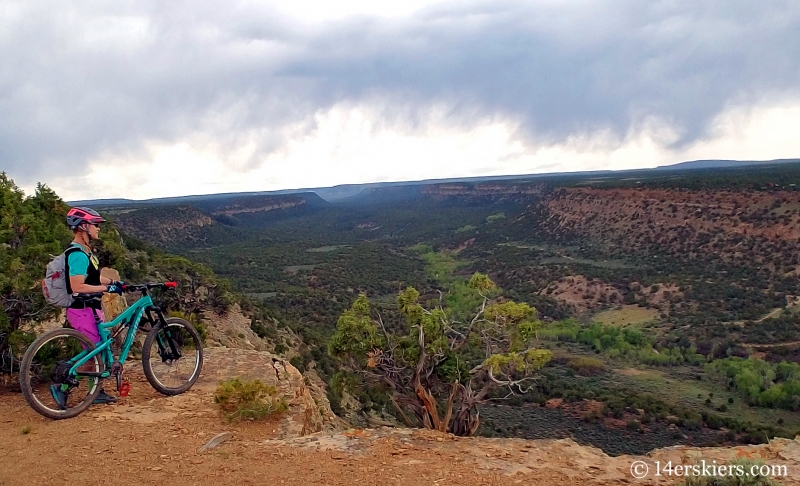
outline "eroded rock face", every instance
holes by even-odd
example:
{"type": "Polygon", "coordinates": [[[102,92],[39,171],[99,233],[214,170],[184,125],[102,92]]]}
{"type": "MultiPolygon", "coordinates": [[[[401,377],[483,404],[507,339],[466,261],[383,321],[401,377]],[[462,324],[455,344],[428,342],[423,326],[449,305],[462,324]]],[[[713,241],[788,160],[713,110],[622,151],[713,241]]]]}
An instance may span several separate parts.
{"type": "Polygon", "coordinates": [[[265,351],[219,347],[205,349],[204,366],[200,378],[195,386],[198,390],[213,393],[220,381],[235,378],[246,380],[258,379],[268,385],[275,386],[289,405],[289,409],[280,420],[278,437],[297,437],[325,430],[333,430],[342,428],[342,424],[331,411],[328,402],[317,399],[301,373],[287,361],[265,351]]]}
{"type": "Polygon", "coordinates": [[[224,314],[220,316],[211,311],[204,312],[201,317],[208,333],[207,340],[207,346],[212,347],[219,346],[251,350],[266,351],[272,346],[253,332],[250,326],[251,320],[243,315],[239,307],[236,303],[224,314]]]}
{"type": "Polygon", "coordinates": [[[244,213],[255,213],[272,211],[278,209],[287,209],[306,204],[305,200],[299,196],[289,197],[291,196],[275,197],[266,196],[252,197],[242,198],[231,204],[222,207],[212,212],[211,215],[224,215],[231,216],[244,213]]]}
{"type": "Polygon", "coordinates": [[[704,448],[679,446],[655,450],[646,455],[609,456],[597,448],[581,445],[570,439],[549,440],[495,439],[476,437],[457,437],[428,430],[383,427],[372,429],[357,429],[333,434],[322,433],[300,438],[263,441],[264,445],[296,448],[332,452],[334,459],[348,461],[380,451],[390,460],[411,466],[440,461],[451,463],[463,463],[465,471],[484,471],[501,477],[500,482],[527,484],[583,484],[604,485],[637,484],[648,485],[683,484],[683,480],[696,473],[676,473],[672,476],[658,470],[668,465],[685,467],[705,464],[721,465],[744,459],[775,467],[772,479],[778,484],[800,484],[795,472],[800,466],[800,440],[773,439],[770,444],[733,447],[704,448]],[[551,480],[540,482],[544,478],[551,480]]]}
{"type": "Polygon", "coordinates": [[[593,237],[622,244],[627,248],[643,250],[657,243],[661,251],[691,257],[710,252],[717,253],[726,260],[737,260],[745,256],[753,257],[762,262],[775,257],[774,246],[785,241],[796,243],[800,237],[800,213],[796,210],[800,200],[800,192],[788,191],[767,192],[763,191],[648,189],[640,188],[632,189],[562,188],[549,195],[545,203],[549,216],[543,225],[555,234],[570,234],[593,237]],[[751,248],[741,248],[741,242],[746,239],[755,240],[751,248]]]}
{"type": "Polygon", "coordinates": [[[336,430],[349,428],[350,424],[342,418],[335,415],[332,410],[327,395],[327,386],[324,381],[317,373],[315,369],[308,369],[303,375],[312,397],[319,406],[319,410],[322,417],[323,425],[324,429],[336,430]]]}
{"type": "Polygon", "coordinates": [[[127,212],[115,214],[116,223],[121,231],[155,245],[166,246],[177,244],[183,242],[191,242],[202,241],[204,237],[204,229],[219,224],[194,206],[178,206],[166,211],[156,208],[139,208],[127,212]]]}

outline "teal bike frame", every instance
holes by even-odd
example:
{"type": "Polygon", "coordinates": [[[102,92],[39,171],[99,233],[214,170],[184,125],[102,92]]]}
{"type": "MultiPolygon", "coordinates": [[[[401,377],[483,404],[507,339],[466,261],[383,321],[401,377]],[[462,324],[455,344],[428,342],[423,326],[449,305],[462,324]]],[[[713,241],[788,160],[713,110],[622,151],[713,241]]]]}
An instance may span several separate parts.
{"type": "Polygon", "coordinates": [[[115,362],[111,347],[115,335],[111,335],[110,329],[121,325],[120,329],[117,334],[125,327],[129,328],[119,356],[119,364],[123,365],[127,359],[133,344],[134,338],[143,316],[154,326],[158,322],[163,322],[163,317],[160,308],[154,306],[152,299],[145,291],[141,298],[125,311],[113,320],[109,322],[97,322],[99,332],[101,340],[97,343],[94,350],[85,350],[72,359],[74,363],[69,372],[69,376],[80,376],[102,378],[109,378],[112,373],[112,368],[115,362]],[[101,355],[106,367],[101,373],[91,372],[77,372],[78,368],[85,364],[96,355],[101,355]],[[153,319],[153,310],[157,315],[158,321],[153,319]]]}

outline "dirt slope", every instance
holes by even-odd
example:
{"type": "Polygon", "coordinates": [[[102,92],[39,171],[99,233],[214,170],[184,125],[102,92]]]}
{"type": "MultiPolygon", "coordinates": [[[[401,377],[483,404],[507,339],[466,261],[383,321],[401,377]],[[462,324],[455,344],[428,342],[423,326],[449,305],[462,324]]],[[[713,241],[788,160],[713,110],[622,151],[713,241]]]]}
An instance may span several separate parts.
{"type": "MultiPolygon", "coordinates": [[[[776,440],[770,445],[721,449],[695,449],[680,447],[659,450],[646,457],[609,457],[596,448],[581,446],[570,440],[543,440],[460,438],[419,430],[385,428],[341,431],[321,416],[320,432],[309,433],[296,415],[259,423],[230,424],[219,417],[212,398],[213,383],[226,373],[275,374],[275,369],[261,364],[261,371],[253,369],[258,351],[209,349],[207,372],[195,388],[178,397],[164,397],[153,391],[135,366],[128,373],[133,385],[132,394],[115,405],[95,406],[75,419],[51,422],[32,411],[19,394],[5,391],[0,397],[0,485],[35,484],[87,484],[102,481],[117,484],[354,484],[441,485],[542,484],[670,484],[666,477],[637,480],[630,475],[630,464],[635,460],[687,463],[702,459],[720,463],[739,456],[763,457],[768,464],[786,464],[790,475],[780,484],[800,484],[800,441],[776,440]],[[215,449],[197,452],[211,437],[228,430],[232,437],[215,449]]],[[[300,393],[294,409],[308,403],[308,397],[300,393]]],[[[303,390],[296,382],[285,386],[284,391],[303,390]]]]}

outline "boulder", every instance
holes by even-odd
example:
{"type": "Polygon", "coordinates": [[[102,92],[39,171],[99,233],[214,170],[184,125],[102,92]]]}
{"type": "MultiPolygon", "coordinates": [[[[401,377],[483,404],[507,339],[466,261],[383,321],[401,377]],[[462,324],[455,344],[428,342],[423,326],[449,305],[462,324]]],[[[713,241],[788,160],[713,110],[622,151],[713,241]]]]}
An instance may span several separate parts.
{"type": "Polygon", "coordinates": [[[312,389],[298,370],[287,361],[266,351],[219,347],[205,348],[204,366],[200,377],[195,386],[198,390],[203,390],[213,393],[220,382],[237,377],[243,381],[258,379],[268,385],[275,386],[289,405],[289,410],[281,416],[276,436],[285,438],[301,436],[317,432],[342,428],[342,424],[336,418],[326,401],[316,400],[312,393],[312,389]]]}

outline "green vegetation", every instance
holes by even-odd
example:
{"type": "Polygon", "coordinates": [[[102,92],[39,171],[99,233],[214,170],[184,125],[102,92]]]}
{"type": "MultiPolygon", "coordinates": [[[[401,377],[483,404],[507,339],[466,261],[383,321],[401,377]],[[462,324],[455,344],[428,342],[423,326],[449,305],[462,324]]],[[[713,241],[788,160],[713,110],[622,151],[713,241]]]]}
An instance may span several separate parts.
{"type": "Polygon", "coordinates": [[[781,362],[774,365],[760,359],[732,357],[713,361],[707,365],[708,369],[720,374],[729,380],[728,387],[738,389],[750,405],[774,408],[781,408],[794,411],[800,410],[800,365],[795,362],[781,362]]]}
{"type": "Polygon", "coordinates": [[[603,361],[595,358],[587,357],[579,357],[569,361],[567,366],[578,374],[585,376],[594,376],[606,372],[608,368],[603,361]]]}
{"type": "MultiPolygon", "coordinates": [[[[30,324],[54,318],[58,310],[45,303],[40,283],[50,260],[64,250],[73,237],[63,220],[69,207],[51,190],[40,183],[33,196],[26,197],[4,173],[0,173],[0,302],[0,372],[9,371],[17,367],[26,348],[36,338],[30,324]]],[[[156,298],[167,310],[194,323],[203,338],[206,333],[199,316],[202,311],[210,309],[222,314],[238,298],[230,291],[230,283],[226,280],[218,278],[210,268],[182,257],[168,254],[134,238],[121,234],[112,220],[103,225],[95,250],[102,266],[116,268],[124,281],[133,282],[174,280],[180,284],[175,290],[157,292],[156,298]]]]}
{"type": "MultiPolygon", "coordinates": [[[[567,231],[555,225],[541,197],[557,197],[558,187],[577,186],[582,177],[551,178],[540,196],[526,196],[515,201],[464,197],[436,200],[421,198],[398,204],[342,204],[275,217],[267,223],[238,222],[232,237],[210,231],[194,244],[183,242],[176,249],[187,257],[205,263],[232,282],[234,290],[252,295],[253,330],[285,349],[289,344],[278,341],[276,328],[287,326],[302,339],[293,362],[301,370],[313,365],[331,385],[328,394],[335,409],[344,389],[357,398],[366,410],[394,409],[386,391],[361,374],[345,373],[327,352],[338,321],[360,293],[367,295],[373,319],[379,314],[389,335],[402,335],[409,326],[395,299],[408,285],[420,291],[419,304],[430,312],[440,307],[450,321],[469,322],[480,302],[467,284],[474,272],[486,272],[498,286],[489,297],[498,303],[508,300],[534,307],[544,323],[535,335],[537,345],[565,355],[563,364],[550,364],[541,369],[548,377],[536,400],[556,395],[567,375],[549,373],[553,365],[591,381],[618,375],[616,371],[653,366],[669,377],[669,385],[644,382],[647,375],[622,377],[632,388],[600,392],[582,380],[569,389],[571,395],[605,400],[616,410],[614,397],[620,393],[638,403],[657,386],[680,390],[680,394],[664,397],[666,410],[687,415],[679,426],[689,428],[732,419],[735,413],[753,423],[736,425],[736,441],[762,441],[771,434],[792,434],[798,426],[793,420],[776,423],[780,409],[766,408],[729,394],[723,381],[698,380],[706,363],[735,356],[745,357],[753,350],[740,343],[767,344],[800,340],[800,314],[784,310],[787,296],[800,294],[800,280],[789,272],[797,261],[791,243],[768,243],[743,234],[726,243],[739,252],[736,259],[722,258],[728,250],[714,235],[699,234],[698,239],[670,236],[671,240],[614,241],[603,236],[567,231]],[[581,316],[555,292],[559,280],[578,275],[602,284],[581,290],[579,297],[597,300],[593,319],[581,316]],[[737,399],[734,404],[715,397],[706,403],[710,392],[737,399]],[[783,309],[769,318],[760,320],[775,309],[783,309]],[[652,303],[657,294],[661,304],[652,303]]],[[[760,179],[769,182],[770,172],[757,167],[750,181],[745,170],[693,171],[691,178],[655,171],[632,180],[609,178],[593,182],[591,187],[733,187],[764,192],[760,179]]],[[[788,202],[775,209],[775,221],[767,208],[749,208],[741,217],[756,224],[777,224],[793,211],[788,202]]],[[[766,361],[800,360],[796,345],[766,347],[766,361]]],[[[800,173],[800,169],[785,167],[771,174],[783,174],[782,185],[800,173]]]]}
{"type": "Polygon", "coordinates": [[[556,322],[538,332],[540,338],[580,343],[589,346],[598,353],[602,352],[610,358],[624,358],[637,363],[653,365],[670,366],[680,365],[685,363],[697,365],[705,361],[705,356],[698,354],[695,348],[667,347],[661,347],[654,338],[648,336],[639,329],[632,327],[622,328],[594,323],[585,327],[573,319],[556,322]]]}
{"type": "Polygon", "coordinates": [[[502,213],[498,213],[487,216],[486,221],[488,223],[492,223],[505,219],[505,214],[501,212],[502,213]]]}
{"type": "Polygon", "coordinates": [[[623,326],[632,325],[637,326],[659,320],[659,314],[658,310],[650,308],[644,308],[636,306],[624,306],[619,309],[610,309],[599,313],[593,316],[593,320],[602,324],[616,326],[623,326]]]}
{"type": "MultiPolygon", "coordinates": [[[[344,392],[354,395],[365,411],[396,411],[388,383],[373,378],[377,370],[362,363],[376,347],[383,352],[412,338],[413,325],[397,298],[410,286],[419,293],[417,305],[458,332],[473,320],[484,300],[468,283],[475,272],[488,275],[498,286],[484,292],[488,305],[510,303],[534,309],[538,328],[508,336],[508,344],[533,331],[531,346],[552,351],[555,357],[537,372],[541,378],[534,389],[502,403],[544,402],[548,398],[604,401],[602,416],[634,421],[625,408],[644,409],[651,423],[676,422],[676,442],[697,440],[699,430],[729,428],[714,441],[757,442],[776,435],[790,436],[800,430],[800,420],[793,418],[795,377],[786,377],[786,363],[800,363],[800,307],[792,302],[800,293],[796,231],[799,204],[792,185],[800,183],[800,164],[681,172],[643,171],[587,180],[586,175],[564,175],[507,183],[521,190],[493,196],[466,182],[458,195],[437,194],[434,185],[398,203],[367,196],[334,206],[318,201],[303,208],[209,217],[212,204],[116,208],[110,216],[146,242],[103,228],[102,255],[129,280],[168,277],[182,280],[182,289],[169,308],[197,317],[201,309],[222,309],[236,300],[251,320],[251,329],[281,352],[293,354],[292,364],[302,371],[312,367],[331,385],[327,393],[335,410],[344,392]],[[599,224],[582,214],[569,221],[551,211],[551,203],[565,200],[567,211],[576,198],[564,188],[658,188],[639,203],[637,214],[616,214],[599,224]],[[332,342],[362,367],[350,369],[328,353],[332,342]],[[170,232],[170,225],[211,218],[215,223],[170,232]],[[369,306],[368,317],[359,317],[354,305],[364,295],[369,306]],[[738,364],[758,351],[766,365],[738,364]],[[700,189],[703,203],[680,201],[683,196],[700,189]],[[769,229],[778,235],[766,237],[741,228],[769,229]],[[337,325],[346,314],[351,326],[337,332],[337,325]],[[168,255],[148,245],[158,244],[182,257],[168,255]],[[344,332],[357,334],[356,342],[341,341],[344,332]],[[358,334],[379,322],[377,334],[358,334]],[[719,231],[719,222],[742,230],[719,231]],[[680,213],[679,225],[668,218],[680,213]]],[[[449,374],[478,363],[491,370],[525,366],[525,356],[508,354],[488,362],[475,343],[468,343],[469,352],[436,376],[442,389],[434,393],[440,420],[445,416],[449,374]]],[[[405,403],[399,403],[412,423],[434,416],[409,412],[405,403]]],[[[11,259],[3,261],[3,282],[12,280],[11,259]]],[[[11,316],[0,314],[0,326],[10,329],[11,316]]],[[[504,390],[493,390],[487,398],[505,398],[504,390]]],[[[17,334],[14,346],[25,347],[23,335],[17,334]]],[[[54,219],[53,230],[63,229],[59,218],[54,219]]],[[[16,285],[17,292],[27,292],[25,283],[16,285]]],[[[29,274],[40,279],[38,268],[29,274]]]]}
{"type": "MultiPolygon", "coordinates": [[[[55,316],[55,309],[46,306],[39,283],[44,276],[46,266],[53,256],[60,254],[72,238],[71,233],[62,220],[68,208],[51,189],[39,184],[34,195],[27,198],[5,173],[0,173],[0,305],[0,356],[8,356],[9,346],[14,356],[20,356],[35,337],[21,328],[24,321],[38,321],[55,316]]],[[[0,371],[14,365],[0,357],[0,371]]]]}
{"type": "Polygon", "coordinates": [[[181,310],[172,310],[167,313],[166,317],[177,317],[185,320],[191,323],[195,328],[200,336],[202,343],[205,344],[208,336],[208,332],[205,325],[197,314],[188,313],[181,310]]]}
{"type": "MultiPolygon", "coordinates": [[[[482,295],[469,286],[469,281],[460,275],[456,275],[457,272],[468,267],[469,262],[459,262],[451,252],[443,251],[436,252],[428,245],[417,245],[411,249],[419,254],[425,262],[425,271],[430,281],[434,282],[443,292],[443,304],[450,316],[456,319],[463,319],[468,315],[475,312],[483,299],[482,295]]],[[[502,293],[499,289],[493,287],[486,290],[486,297],[494,298],[502,293]]],[[[439,299],[430,300],[429,304],[434,305],[438,303],[439,299]]]]}
{"type": "Polygon", "coordinates": [[[239,420],[247,420],[252,421],[264,419],[284,412],[288,410],[288,405],[285,399],[278,394],[278,390],[273,386],[266,385],[260,380],[241,381],[238,377],[220,383],[214,395],[214,400],[219,406],[223,415],[230,421],[239,420]]]}
{"type": "MultiPolygon", "coordinates": [[[[380,316],[373,316],[366,296],[362,294],[340,317],[336,331],[329,341],[329,353],[340,360],[344,368],[360,377],[369,385],[384,387],[398,416],[408,424],[460,435],[473,435],[480,425],[478,406],[486,400],[490,392],[501,387],[513,392],[524,392],[534,374],[548,362],[552,355],[549,351],[529,347],[540,324],[536,317],[536,310],[523,303],[505,302],[490,302],[486,293],[496,286],[486,275],[475,273],[466,285],[483,301],[467,324],[450,319],[445,308],[439,307],[429,310],[418,303],[419,293],[410,286],[397,297],[397,304],[406,321],[406,326],[397,332],[388,333],[380,316]]],[[[337,388],[344,386],[345,374],[337,376],[337,388]]],[[[356,384],[351,379],[347,384],[351,389],[356,384]]]]}

